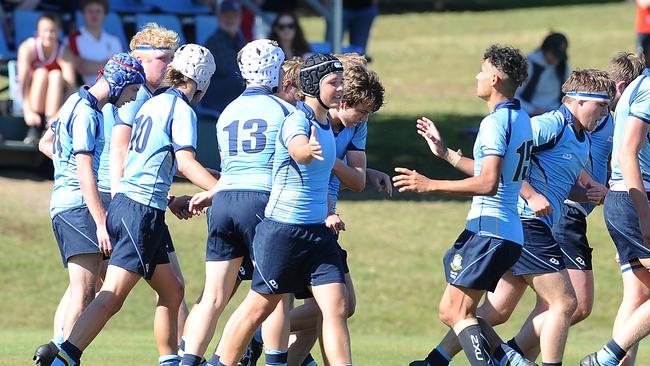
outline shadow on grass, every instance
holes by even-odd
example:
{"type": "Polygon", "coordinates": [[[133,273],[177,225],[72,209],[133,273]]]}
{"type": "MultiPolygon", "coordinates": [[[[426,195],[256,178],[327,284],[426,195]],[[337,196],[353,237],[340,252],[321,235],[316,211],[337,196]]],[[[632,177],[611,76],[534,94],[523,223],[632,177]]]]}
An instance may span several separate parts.
{"type": "MultiPolygon", "coordinates": [[[[429,178],[442,179],[461,179],[466,177],[447,163],[433,155],[424,139],[416,131],[416,121],[419,116],[387,115],[379,114],[372,117],[369,123],[369,133],[366,149],[368,160],[368,167],[383,171],[391,176],[395,176],[394,167],[401,167],[415,169],[429,178]]],[[[477,127],[484,116],[448,115],[441,115],[434,119],[447,145],[453,149],[462,149],[464,156],[471,156],[475,136],[466,130],[477,127]]],[[[395,191],[392,199],[421,200],[462,199],[448,196],[432,195],[421,195],[410,193],[400,193],[395,191]]],[[[374,191],[370,186],[363,193],[342,192],[341,197],[347,200],[364,200],[380,199],[384,197],[374,191]]]]}

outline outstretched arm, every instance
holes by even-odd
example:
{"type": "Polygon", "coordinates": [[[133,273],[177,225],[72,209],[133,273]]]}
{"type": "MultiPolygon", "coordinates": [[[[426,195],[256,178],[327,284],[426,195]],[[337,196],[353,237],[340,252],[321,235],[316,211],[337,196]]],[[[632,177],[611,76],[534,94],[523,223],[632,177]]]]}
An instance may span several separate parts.
{"type": "Polygon", "coordinates": [[[414,170],[410,170],[405,168],[395,168],[395,171],[402,174],[393,177],[394,184],[401,192],[434,193],[438,193],[463,196],[490,196],[495,195],[498,189],[499,181],[503,159],[497,156],[485,156],[481,162],[481,172],[479,175],[470,177],[462,180],[432,180],[418,173],[414,170]]]}

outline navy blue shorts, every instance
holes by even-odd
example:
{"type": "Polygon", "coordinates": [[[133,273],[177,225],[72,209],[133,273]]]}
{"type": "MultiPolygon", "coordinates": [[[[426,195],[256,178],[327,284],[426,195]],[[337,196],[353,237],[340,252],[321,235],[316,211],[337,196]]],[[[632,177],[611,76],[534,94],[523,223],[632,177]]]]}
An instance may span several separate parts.
{"type": "Polygon", "coordinates": [[[175,252],[175,250],[169,229],[166,223],[164,223],[163,234],[163,244],[167,253],[171,253],[175,252]]]}
{"type": "Polygon", "coordinates": [[[239,280],[250,280],[252,276],[252,259],[251,252],[256,227],[264,217],[264,211],[269,199],[269,193],[257,191],[241,191],[229,190],[220,191],[214,196],[212,204],[208,211],[208,237],[206,247],[206,261],[224,261],[244,257],[238,276],[239,280]]]}
{"type": "Polygon", "coordinates": [[[512,273],[515,275],[526,275],[550,273],[558,272],[566,268],[561,248],[554,238],[551,229],[543,221],[536,219],[530,220],[522,220],[522,224],[524,237],[524,243],[520,258],[512,267],[512,273]]]}
{"type": "Polygon", "coordinates": [[[68,260],[75,255],[100,253],[98,243],[97,245],[96,227],[95,223],[87,207],[84,205],[78,207],[66,210],[56,214],[52,220],[53,231],[58,244],[63,264],[67,269],[68,260]]]}
{"type": "Polygon", "coordinates": [[[112,199],[111,193],[109,192],[107,192],[99,191],[99,196],[103,206],[105,210],[107,210],[109,206],[112,199]]]}
{"type": "MultiPolygon", "coordinates": [[[[335,235],[336,244],[340,252],[342,262],[343,266],[343,270],[344,276],[350,272],[347,261],[347,251],[341,247],[338,241],[338,235],[335,235]]],[[[313,298],[313,295],[308,287],[305,287],[303,290],[295,293],[295,299],[304,299],[313,298]]]]}
{"type": "Polygon", "coordinates": [[[588,243],[587,234],[587,218],[580,210],[564,203],[562,209],[562,214],[559,220],[554,226],[552,230],[554,238],[560,245],[565,261],[566,269],[587,270],[592,270],[592,249],[588,243]]]}
{"type": "Polygon", "coordinates": [[[323,224],[298,225],[281,223],[266,218],[257,226],[253,246],[256,267],[253,273],[252,290],[262,294],[300,293],[308,286],[316,286],[334,283],[345,283],[341,253],[336,244],[332,231],[323,224]]]}
{"type": "Polygon", "coordinates": [[[471,289],[493,291],[501,277],[515,262],[520,255],[521,245],[508,240],[480,235],[465,229],[459,236],[454,244],[445,254],[443,258],[443,265],[447,282],[452,285],[471,289]]]}
{"type": "Polygon", "coordinates": [[[169,263],[164,241],[165,226],[164,219],[165,212],[142,204],[130,199],[123,194],[117,194],[110,204],[107,215],[107,228],[113,244],[113,252],[109,261],[109,265],[113,265],[141,275],[146,279],[151,279],[157,265],[169,263]]]}
{"type": "Polygon", "coordinates": [[[627,263],[636,260],[650,257],[650,250],[644,245],[644,241],[638,223],[638,214],[634,205],[627,192],[615,191],[610,190],[605,197],[604,208],[604,215],[607,228],[616,247],[619,256],[619,260],[621,264],[627,263]]]}

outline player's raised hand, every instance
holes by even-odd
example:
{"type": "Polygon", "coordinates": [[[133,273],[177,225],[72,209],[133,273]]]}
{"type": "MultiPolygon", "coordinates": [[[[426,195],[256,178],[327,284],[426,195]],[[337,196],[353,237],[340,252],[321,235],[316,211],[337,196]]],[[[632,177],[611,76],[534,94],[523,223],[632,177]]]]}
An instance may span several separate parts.
{"type": "Polygon", "coordinates": [[[416,125],[418,134],[420,134],[425,140],[429,146],[434,155],[443,159],[446,159],[447,151],[447,147],[442,138],[440,133],[436,127],[434,122],[425,117],[421,117],[423,118],[418,119],[416,125]]]}
{"type": "Polygon", "coordinates": [[[541,194],[537,193],[532,195],[527,200],[528,205],[535,215],[535,216],[539,217],[549,215],[551,214],[553,210],[549,202],[546,197],[541,194]]]}
{"type": "Polygon", "coordinates": [[[315,127],[311,125],[311,133],[309,139],[308,145],[311,157],[318,160],[324,160],[322,153],[322,147],[319,142],[317,138],[317,132],[315,127]]]}
{"type": "Polygon", "coordinates": [[[432,185],[433,181],[426,177],[418,173],[414,170],[411,170],[406,168],[396,167],[395,171],[402,174],[393,177],[393,181],[396,188],[401,192],[429,193],[433,191],[432,185]]]}
{"type": "Polygon", "coordinates": [[[334,231],[334,233],[338,235],[340,231],[345,231],[345,223],[343,222],[338,214],[331,214],[326,218],[325,222],[326,226],[334,231]]]}
{"type": "Polygon", "coordinates": [[[211,206],[213,197],[216,193],[211,190],[207,191],[200,192],[196,194],[190,199],[188,207],[189,211],[194,215],[201,214],[207,207],[211,206]]]}

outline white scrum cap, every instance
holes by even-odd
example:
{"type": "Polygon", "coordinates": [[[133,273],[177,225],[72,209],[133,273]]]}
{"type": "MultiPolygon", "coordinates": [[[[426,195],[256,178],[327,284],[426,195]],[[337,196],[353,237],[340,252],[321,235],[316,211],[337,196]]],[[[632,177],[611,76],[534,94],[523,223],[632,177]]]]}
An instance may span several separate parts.
{"type": "Polygon", "coordinates": [[[279,80],[280,70],[285,59],[285,56],[283,51],[276,42],[266,39],[259,39],[248,43],[242,48],[239,60],[239,67],[242,76],[248,83],[266,86],[272,89],[279,85],[279,80]]]}
{"type": "Polygon", "coordinates": [[[172,64],[173,68],[179,71],[185,76],[193,80],[197,83],[197,90],[205,93],[209,86],[211,77],[216,69],[214,58],[210,51],[205,47],[195,44],[186,44],[176,50],[172,64]]]}

